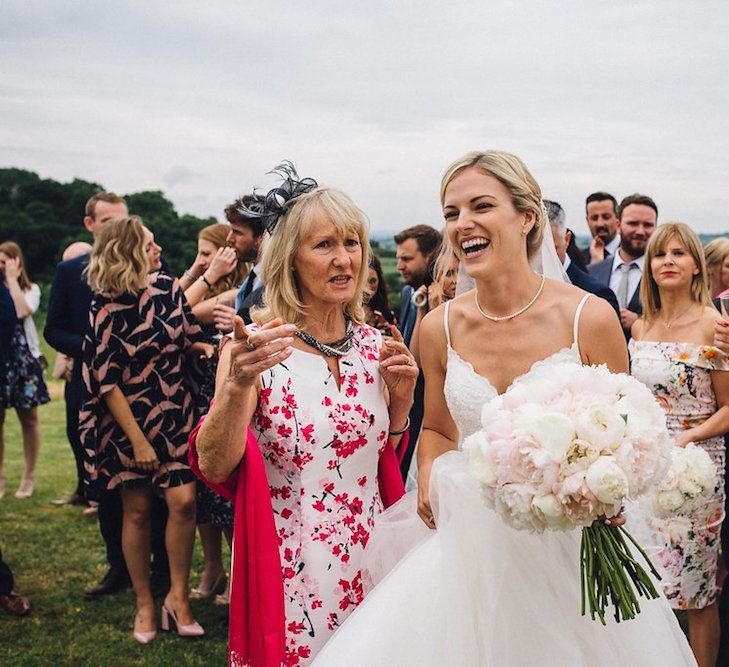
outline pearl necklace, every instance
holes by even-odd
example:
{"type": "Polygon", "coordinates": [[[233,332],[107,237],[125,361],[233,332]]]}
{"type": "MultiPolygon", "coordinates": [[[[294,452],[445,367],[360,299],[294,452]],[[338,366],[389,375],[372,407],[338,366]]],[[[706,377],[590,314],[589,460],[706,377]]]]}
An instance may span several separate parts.
{"type": "Polygon", "coordinates": [[[676,321],[682,317],[691,310],[691,309],[695,304],[692,302],[688,307],[677,316],[674,317],[669,321],[663,318],[662,320],[667,329],[670,329],[672,325],[676,323],[676,321]]]}
{"type": "Polygon", "coordinates": [[[487,314],[481,307],[478,301],[477,291],[474,291],[475,303],[480,314],[485,318],[491,321],[498,322],[512,319],[523,313],[533,305],[542,293],[545,282],[545,276],[542,275],[541,283],[535,295],[525,306],[513,313],[503,316],[495,316],[487,314]]]}

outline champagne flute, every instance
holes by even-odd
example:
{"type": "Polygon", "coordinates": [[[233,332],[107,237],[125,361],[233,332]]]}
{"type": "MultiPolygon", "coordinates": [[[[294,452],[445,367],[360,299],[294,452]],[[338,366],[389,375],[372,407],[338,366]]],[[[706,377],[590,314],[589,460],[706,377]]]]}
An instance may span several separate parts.
{"type": "Polygon", "coordinates": [[[725,319],[729,319],[729,292],[725,296],[723,293],[720,297],[721,311],[722,314],[725,319]]]}

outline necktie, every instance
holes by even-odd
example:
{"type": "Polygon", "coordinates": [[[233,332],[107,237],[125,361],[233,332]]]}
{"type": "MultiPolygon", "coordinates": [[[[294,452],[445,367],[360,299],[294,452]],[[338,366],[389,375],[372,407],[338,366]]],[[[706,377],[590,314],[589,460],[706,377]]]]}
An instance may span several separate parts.
{"type": "Polygon", "coordinates": [[[621,264],[617,269],[621,272],[619,278],[616,295],[618,302],[618,304],[621,309],[626,308],[628,303],[629,281],[628,279],[630,271],[635,265],[633,262],[627,264],[625,263],[621,264]]]}
{"type": "Polygon", "coordinates": [[[256,276],[255,271],[251,269],[242,297],[243,302],[249,296],[252,291],[256,276]]]}
{"type": "Polygon", "coordinates": [[[252,291],[256,275],[254,270],[252,269],[244,282],[241,286],[236,296],[236,311],[240,310],[245,299],[249,296],[252,291]]]}

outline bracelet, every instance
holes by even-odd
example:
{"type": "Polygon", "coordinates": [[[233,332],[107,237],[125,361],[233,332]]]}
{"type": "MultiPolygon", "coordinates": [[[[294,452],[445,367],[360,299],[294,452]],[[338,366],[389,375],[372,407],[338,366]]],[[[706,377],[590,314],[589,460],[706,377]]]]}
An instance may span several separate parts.
{"type": "Polygon", "coordinates": [[[410,426],[410,420],[409,415],[406,421],[405,426],[400,430],[395,431],[391,430],[389,431],[389,435],[401,435],[406,432],[409,428],[410,426]]]}
{"type": "Polygon", "coordinates": [[[209,291],[213,286],[208,280],[203,273],[198,280],[202,280],[206,285],[209,291]]]}

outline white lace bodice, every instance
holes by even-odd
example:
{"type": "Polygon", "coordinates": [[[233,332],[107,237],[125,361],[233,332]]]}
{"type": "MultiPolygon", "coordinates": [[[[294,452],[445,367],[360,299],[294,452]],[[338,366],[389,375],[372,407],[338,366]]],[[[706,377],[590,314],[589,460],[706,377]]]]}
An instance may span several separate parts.
{"type": "MultiPolygon", "coordinates": [[[[483,405],[499,394],[489,380],[476,372],[471,363],[463,359],[451,345],[448,318],[450,302],[446,302],[444,313],[444,324],[447,341],[447,361],[444,391],[446,402],[452,417],[459,430],[459,443],[480,428],[480,416],[483,405]]],[[[526,379],[538,369],[543,369],[544,365],[569,361],[582,364],[577,335],[580,312],[590,294],[585,294],[576,309],[573,328],[573,342],[571,346],[563,348],[544,359],[536,361],[527,372],[514,379],[510,387],[526,379]]]]}

